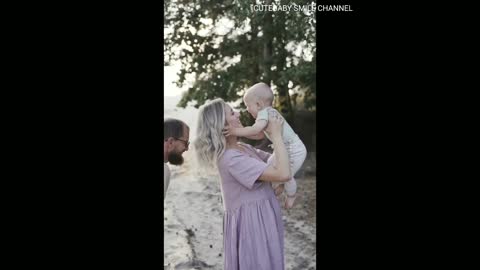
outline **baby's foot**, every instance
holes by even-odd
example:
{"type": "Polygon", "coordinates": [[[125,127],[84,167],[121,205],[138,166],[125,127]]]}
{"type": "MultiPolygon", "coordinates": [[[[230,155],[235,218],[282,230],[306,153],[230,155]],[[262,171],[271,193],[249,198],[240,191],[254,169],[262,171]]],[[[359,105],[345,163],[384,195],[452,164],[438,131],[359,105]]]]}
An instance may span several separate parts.
{"type": "Polygon", "coordinates": [[[275,188],[275,194],[277,197],[281,194],[283,193],[284,189],[284,184],[282,184],[278,186],[275,188]]]}
{"type": "Polygon", "coordinates": [[[291,196],[287,195],[285,201],[285,209],[289,209],[293,207],[294,201],[295,201],[297,197],[295,193],[294,195],[291,196]]]}

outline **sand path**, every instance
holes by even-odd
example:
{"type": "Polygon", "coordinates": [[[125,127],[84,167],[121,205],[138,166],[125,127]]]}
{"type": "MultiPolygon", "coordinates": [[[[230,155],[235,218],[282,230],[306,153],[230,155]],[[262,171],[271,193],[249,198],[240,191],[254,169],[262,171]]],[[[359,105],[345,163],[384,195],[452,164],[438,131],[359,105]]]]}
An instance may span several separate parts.
{"type": "MultiPolygon", "coordinates": [[[[222,207],[220,191],[218,181],[215,177],[200,178],[188,173],[188,166],[182,167],[172,167],[172,180],[165,200],[164,217],[164,252],[164,269],[210,269],[221,270],[223,265],[222,207]]],[[[284,212],[285,238],[285,253],[287,270],[298,270],[315,269],[316,261],[315,189],[316,185],[313,177],[308,177],[303,180],[302,185],[299,184],[299,192],[301,196],[293,209],[284,212]]]]}

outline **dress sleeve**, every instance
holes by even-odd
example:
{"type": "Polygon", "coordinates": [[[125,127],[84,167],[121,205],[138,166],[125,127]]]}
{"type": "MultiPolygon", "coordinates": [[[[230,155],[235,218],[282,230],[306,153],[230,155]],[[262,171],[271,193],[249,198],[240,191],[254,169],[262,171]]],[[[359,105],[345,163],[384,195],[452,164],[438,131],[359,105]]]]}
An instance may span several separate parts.
{"type": "Polygon", "coordinates": [[[248,148],[257,154],[257,156],[265,162],[267,162],[270,157],[272,154],[254,147],[251,145],[245,143],[241,143],[242,146],[246,148],[248,148]]]}
{"type": "Polygon", "coordinates": [[[260,158],[265,162],[267,162],[267,161],[271,155],[270,153],[264,151],[259,149],[255,149],[255,151],[260,158]]]}
{"type": "Polygon", "coordinates": [[[227,171],[231,174],[233,178],[245,187],[249,189],[253,188],[255,183],[268,166],[266,163],[259,160],[255,158],[251,157],[244,153],[240,152],[236,152],[231,155],[227,163],[227,171]]]}

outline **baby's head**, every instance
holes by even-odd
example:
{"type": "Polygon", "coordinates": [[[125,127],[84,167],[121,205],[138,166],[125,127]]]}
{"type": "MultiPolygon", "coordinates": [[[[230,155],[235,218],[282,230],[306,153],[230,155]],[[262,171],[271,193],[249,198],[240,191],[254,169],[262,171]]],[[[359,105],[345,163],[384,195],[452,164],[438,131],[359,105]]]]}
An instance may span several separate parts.
{"type": "Polygon", "coordinates": [[[259,111],[267,107],[272,106],[274,96],[272,90],[267,84],[263,83],[257,83],[248,89],[245,94],[243,98],[244,102],[247,107],[247,111],[255,118],[256,118],[259,111]]]}

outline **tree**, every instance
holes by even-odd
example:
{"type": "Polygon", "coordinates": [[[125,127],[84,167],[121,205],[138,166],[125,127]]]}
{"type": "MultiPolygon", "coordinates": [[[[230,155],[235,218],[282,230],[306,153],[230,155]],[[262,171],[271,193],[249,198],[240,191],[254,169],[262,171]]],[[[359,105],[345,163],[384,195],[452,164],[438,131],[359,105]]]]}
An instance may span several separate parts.
{"type": "Polygon", "coordinates": [[[165,2],[165,26],[166,31],[164,51],[167,62],[178,61],[182,64],[177,85],[183,87],[189,75],[194,77],[192,85],[183,96],[178,106],[185,107],[189,101],[195,101],[195,108],[201,105],[207,100],[219,97],[227,101],[236,101],[241,98],[244,90],[256,83],[262,81],[272,86],[278,100],[277,108],[290,122],[293,118],[293,109],[289,91],[303,91],[305,98],[305,105],[310,108],[315,102],[316,49],[315,38],[315,13],[309,15],[301,11],[294,11],[294,5],[304,7],[313,1],[265,1],[265,5],[291,5],[291,11],[262,11],[259,6],[254,10],[253,1],[241,0],[210,1],[204,0],[170,0],[165,2]]]}

